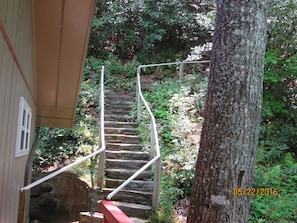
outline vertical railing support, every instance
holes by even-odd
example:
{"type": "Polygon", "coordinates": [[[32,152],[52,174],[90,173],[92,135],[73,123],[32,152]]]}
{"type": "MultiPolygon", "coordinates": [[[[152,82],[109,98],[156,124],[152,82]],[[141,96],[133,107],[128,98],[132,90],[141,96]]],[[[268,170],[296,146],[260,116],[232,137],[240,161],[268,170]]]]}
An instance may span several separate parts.
{"type": "Polygon", "coordinates": [[[179,65],[179,79],[181,80],[183,76],[184,70],[184,62],[180,62],[179,65]]]}
{"type": "Polygon", "coordinates": [[[100,189],[104,188],[103,187],[104,181],[104,167],[105,163],[104,165],[105,159],[105,152],[103,152],[99,155],[99,159],[98,163],[99,161],[98,170],[98,177],[97,184],[100,189]]]}
{"type": "Polygon", "coordinates": [[[141,90],[140,75],[141,66],[140,65],[137,69],[137,76],[136,89],[137,105],[137,123],[140,123],[141,117],[142,102],[140,94],[141,90]]]}
{"type": "Polygon", "coordinates": [[[105,145],[104,126],[104,66],[102,66],[100,80],[100,96],[99,100],[100,112],[100,148],[104,148],[103,152],[100,154],[98,164],[98,175],[97,184],[101,189],[103,188],[104,178],[104,174],[105,156],[105,145]]]}
{"type": "Polygon", "coordinates": [[[152,159],[154,157],[155,151],[155,136],[153,123],[151,120],[150,129],[150,158],[152,159]]]}
{"type": "Polygon", "coordinates": [[[153,190],[152,207],[156,210],[158,210],[159,206],[159,195],[160,191],[161,173],[161,158],[160,158],[155,161],[154,174],[154,185],[153,190]]]}

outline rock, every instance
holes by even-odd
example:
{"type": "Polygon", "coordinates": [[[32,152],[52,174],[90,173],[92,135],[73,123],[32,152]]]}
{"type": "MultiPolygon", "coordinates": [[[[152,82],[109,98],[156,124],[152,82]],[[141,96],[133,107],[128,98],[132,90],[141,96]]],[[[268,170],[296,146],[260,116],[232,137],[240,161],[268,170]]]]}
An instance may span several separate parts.
{"type": "MultiPolygon", "coordinates": [[[[70,221],[75,221],[79,219],[79,213],[82,211],[88,211],[91,207],[91,203],[89,197],[90,188],[86,183],[80,180],[76,174],[68,172],[65,172],[31,189],[31,197],[29,214],[31,219],[37,219],[41,221],[48,222],[61,217],[62,216],[67,216],[70,221]]],[[[33,182],[40,178],[47,174],[43,174],[33,175],[33,182]]]]}

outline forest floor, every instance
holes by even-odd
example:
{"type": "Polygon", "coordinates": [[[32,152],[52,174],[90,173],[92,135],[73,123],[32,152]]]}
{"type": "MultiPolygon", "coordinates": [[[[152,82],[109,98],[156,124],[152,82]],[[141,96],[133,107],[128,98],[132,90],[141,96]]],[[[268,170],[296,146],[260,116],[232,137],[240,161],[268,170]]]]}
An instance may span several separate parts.
{"type": "Polygon", "coordinates": [[[174,219],[181,223],[186,223],[187,219],[187,213],[190,201],[190,197],[186,196],[185,198],[177,201],[174,205],[174,219]]]}

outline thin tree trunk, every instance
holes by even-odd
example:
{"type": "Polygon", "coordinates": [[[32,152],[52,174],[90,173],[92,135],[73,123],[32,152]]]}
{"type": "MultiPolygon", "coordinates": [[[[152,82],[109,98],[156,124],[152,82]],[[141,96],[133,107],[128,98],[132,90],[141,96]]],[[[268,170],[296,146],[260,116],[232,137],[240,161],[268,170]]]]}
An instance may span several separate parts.
{"type": "Polygon", "coordinates": [[[191,196],[187,223],[245,223],[249,217],[250,196],[234,196],[233,188],[251,188],[252,186],[259,132],[262,98],[263,63],[265,51],[266,21],[267,0],[217,0],[217,12],[209,81],[204,123],[201,138],[200,148],[196,166],[196,174],[191,196]]]}

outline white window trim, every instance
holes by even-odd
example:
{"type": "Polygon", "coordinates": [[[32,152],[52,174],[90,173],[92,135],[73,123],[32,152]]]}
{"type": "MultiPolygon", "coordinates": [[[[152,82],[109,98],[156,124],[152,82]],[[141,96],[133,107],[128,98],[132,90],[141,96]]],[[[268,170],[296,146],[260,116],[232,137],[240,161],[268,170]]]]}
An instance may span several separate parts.
{"type": "Polygon", "coordinates": [[[20,99],[19,107],[18,126],[16,144],[16,152],[15,156],[18,157],[26,155],[29,152],[30,148],[30,136],[31,126],[32,112],[30,107],[23,96],[20,99]]]}

